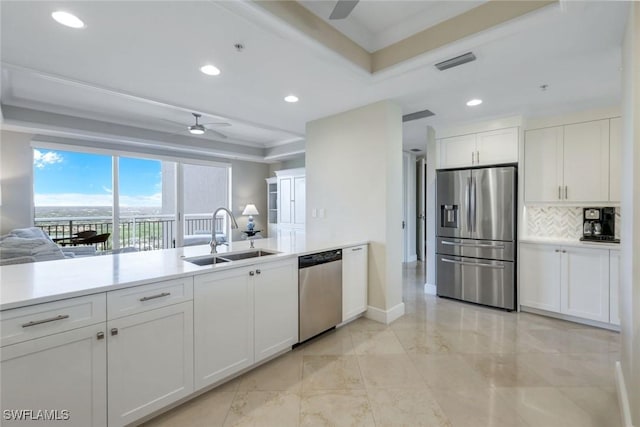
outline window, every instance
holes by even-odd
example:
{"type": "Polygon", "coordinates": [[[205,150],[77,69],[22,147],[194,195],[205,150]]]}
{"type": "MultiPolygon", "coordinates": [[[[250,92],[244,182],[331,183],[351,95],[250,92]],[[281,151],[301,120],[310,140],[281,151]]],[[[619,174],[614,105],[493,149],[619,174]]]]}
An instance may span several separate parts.
{"type": "MultiPolygon", "coordinates": [[[[49,233],[52,238],[70,240],[79,233],[92,230],[97,234],[109,234],[109,240],[98,249],[134,248],[138,250],[160,249],[174,247],[176,241],[184,241],[185,245],[207,243],[210,239],[212,223],[211,216],[216,207],[229,207],[229,167],[224,165],[181,163],[164,160],[52,149],[34,148],[34,202],[35,224],[49,233]],[[176,173],[180,173],[180,179],[176,179],[176,173]]],[[[220,239],[225,239],[228,234],[227,218],[221,216],[216,222],[216,232],[220,239]]]]}

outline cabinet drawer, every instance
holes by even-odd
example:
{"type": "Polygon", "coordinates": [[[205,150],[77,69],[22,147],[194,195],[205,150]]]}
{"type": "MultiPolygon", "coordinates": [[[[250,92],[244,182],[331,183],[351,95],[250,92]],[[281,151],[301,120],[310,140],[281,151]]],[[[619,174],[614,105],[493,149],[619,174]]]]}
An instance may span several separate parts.
{"type": "Polygon", "coordinates": [[[157,308],[191,300],[193,299],[193,277],[186,277],[178,279],[171,280],[113,291],[107,293],[107,315],[108,319],[113,319],[157,308]]]}
{"type": "Polygon", "coordinates": [[[0,312],[0,347],[21,342],[90,325],[106,321],[106,301],[104,293],[90,295],[8,310],[0,312]]]}

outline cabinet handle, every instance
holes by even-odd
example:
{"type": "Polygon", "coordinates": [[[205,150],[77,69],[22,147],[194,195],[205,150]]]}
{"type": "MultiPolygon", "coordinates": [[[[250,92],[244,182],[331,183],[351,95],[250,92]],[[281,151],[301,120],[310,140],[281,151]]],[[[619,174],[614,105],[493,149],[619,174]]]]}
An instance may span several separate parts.
{"type": "Polygon", "coordinates": [[[568,186],[565,186],[564,195],[565,195],[565,199],[568,199],[568,186]]]}
{"type": "Polygon", "coordinates": [[[97,339],[100,340],[104,339],[104,332],[98,332],[97,335],[97,339]]]}
{"type": "Polygon", "coordinates": [[[141,298],[138,300],[142,302],[150,300],[167,296],[171,295],[171,293],[169,292],[162,292],[162,293],[155,295],[141,298]]]}
{"type": "Polygon", "coordinates": [[[261,270],[259,269],[258,269],[256,270],[256,274],[259,274],[257,275],[261,274],[261,270]]]}
{"type": "Polygon", "coordinates": [[[558,253],[561,251],[559,249],[555,249],[555,252],[558,253]]]}
{"type": "Polygon", "coordinates": [[[567,251],[565,250],[560,251],[563,253],[567,253],[567,251]]]}
{"type": "Polygon", "coordinates": [[[254,271],[250,271],[249,274],[250,276],[254,276],[255,272],[254,274],[254,271]]]}
{"type": "Polygon", "coordinates": [[[475,164],[475,155],[473,151],[472,154],[472,165],[475,164]]]}
{"type": "Polygon", "coordinates": [[[111,335],[113,336],[118,335],[118,329],[116,328],[112,328],[110,331],[111,335]]]}
{"type": "Polygon", "coordinates": [[[562,197],[561,196],[561,186],[558,186],[558,198],[560,201],[562,197]]]}
{"type": "Polygon", "coordinates": [[[356,247],[358,248],[354,248],[350,249],[353,251],[351,252],[359,251],[363,249],[362,247],[356,247]]]}
{"type": "Polygon", "coordinates": [[[69,315],[59,315],[54,317],[41,320],[31,321],[21,325],[23,326],[21,327],[25,328],[45,323],[61,320],[69,318],[69,315]]]}
{"type": "Polygon", "coordinates": [[[476,151],[476,161],[479,165],[479,151],[476,151]]]}

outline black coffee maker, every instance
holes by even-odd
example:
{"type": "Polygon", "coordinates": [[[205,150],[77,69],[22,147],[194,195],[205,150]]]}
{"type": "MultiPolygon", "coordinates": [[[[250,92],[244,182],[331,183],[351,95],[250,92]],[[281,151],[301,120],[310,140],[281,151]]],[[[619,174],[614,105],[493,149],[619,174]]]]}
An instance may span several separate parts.
{"type": "Polygon", "coordinates": [[[583,237],[579,240],[588,241],[597,241],[618,243],[620,240],[615,238],[615,207],[605,207],[601,208],[583,208],[583,237]]]}

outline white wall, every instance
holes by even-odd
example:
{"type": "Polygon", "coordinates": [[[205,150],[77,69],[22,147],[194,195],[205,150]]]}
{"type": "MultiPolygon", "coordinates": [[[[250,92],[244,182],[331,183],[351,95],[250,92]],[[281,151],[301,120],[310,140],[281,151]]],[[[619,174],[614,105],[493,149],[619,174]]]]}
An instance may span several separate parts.
{"type": "MultiPolygon", "coordinates": [[[[622,355],[621,360],[624,385],[626,387],[627,403],[630,410],[631,420],[626,421],[636,426],[640,426],[640,5],[632,1],[623,46],[623,107],[623,146],[622,150],[623,162],[623,182],[621,208],[625,219],[622,223],[622,237],[621,246],[622,252],[620,294],[622,355]]],[[[620,397],[624,398],[624,391],[620,397]]]]}
{"type": "Polygon", "coordinates": [[[30,143],[33,135],[6,131],[2,130],[0,134],[0,184],[2,188],[2,197],[0,209],[0,234],[5,234],[15,228],[29,227],[33,225],[33,153],[30,143]]]}
{"type": "Polygon", "coordinates": [[[369,261],[369,308],[367,316],[386,322],[390,322],[404,313],[402,298],[402,122],[401,111],[398,105],[389,101],[383,101],[371,105],[307,123],[306,134],[306,234],[310,241],[333,241],[370,240],[369,261]],[[324,217],[313,217],[313,209],[324,209],[324,217]]]}

